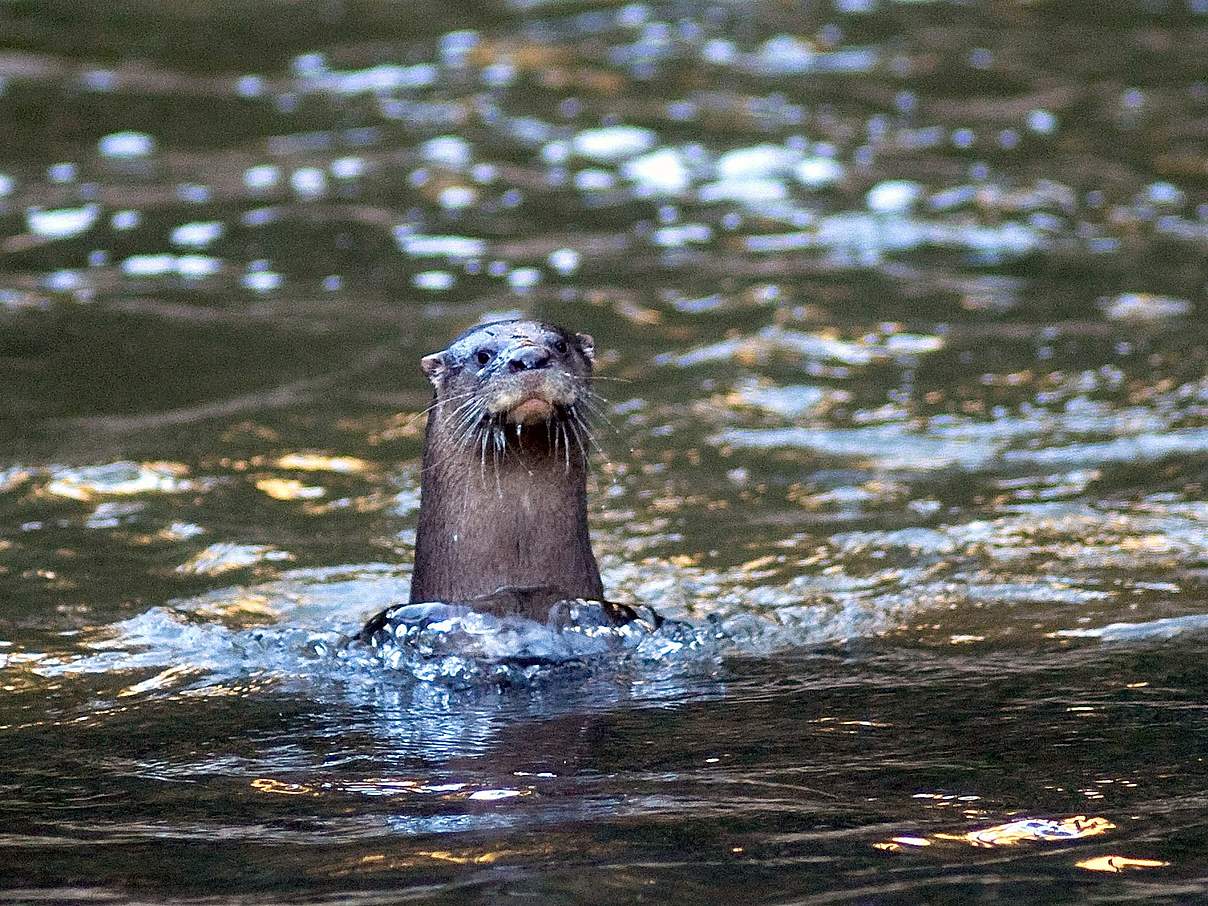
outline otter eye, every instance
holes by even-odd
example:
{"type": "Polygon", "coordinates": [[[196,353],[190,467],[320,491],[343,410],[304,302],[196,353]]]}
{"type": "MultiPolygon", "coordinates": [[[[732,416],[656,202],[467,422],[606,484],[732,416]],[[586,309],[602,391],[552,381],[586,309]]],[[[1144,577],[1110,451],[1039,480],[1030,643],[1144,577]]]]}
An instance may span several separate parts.
{"type": "Polygon", "coordinates": [[[564,340],[560,339],[553,344],[555,351],[561,355],[565,355],[568,350],[567,344],[564,340]]]}
{"type": "Polygon", "coordinates": [[[491,352],[484,350],[479,350],[474,358],[479,366],[484,366],[489,363],[492,357],[491,352]]]}

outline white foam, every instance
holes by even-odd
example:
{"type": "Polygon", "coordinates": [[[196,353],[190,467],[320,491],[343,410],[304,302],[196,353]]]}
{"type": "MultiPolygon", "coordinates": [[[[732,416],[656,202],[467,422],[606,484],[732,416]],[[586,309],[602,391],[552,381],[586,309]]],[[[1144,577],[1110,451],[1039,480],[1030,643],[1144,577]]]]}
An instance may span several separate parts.
{"type": "Polygon", "coordinates": [[[1108,642],[1135,641],[1166,639],[1189,633],[1196,633],[1208,631],[1208,614],[1192,614],[1183,616],[1136,623],[1118,622],[1095,628],[1058,630],[1054,636],[1066,638],[1093,638],[1108,642]]]}

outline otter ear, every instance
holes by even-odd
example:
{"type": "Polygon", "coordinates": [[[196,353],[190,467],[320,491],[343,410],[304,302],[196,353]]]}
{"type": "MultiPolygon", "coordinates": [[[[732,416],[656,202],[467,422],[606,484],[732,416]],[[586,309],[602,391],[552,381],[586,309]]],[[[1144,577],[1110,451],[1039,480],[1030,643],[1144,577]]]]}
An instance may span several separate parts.
{"type": "Polygon", "coordinates": [[[592,336],[585,333],[576,333],[575,337],[584,355],[589,361],[594,363],[595,359],[595,343],[592,336]]]}
{"type": "Polygon", "coordinates": [[[438,352],[423,357],[420,364],[422,369],[431,382],[435,384],[445,372],[447,367],[444,352],[438,352]]]}

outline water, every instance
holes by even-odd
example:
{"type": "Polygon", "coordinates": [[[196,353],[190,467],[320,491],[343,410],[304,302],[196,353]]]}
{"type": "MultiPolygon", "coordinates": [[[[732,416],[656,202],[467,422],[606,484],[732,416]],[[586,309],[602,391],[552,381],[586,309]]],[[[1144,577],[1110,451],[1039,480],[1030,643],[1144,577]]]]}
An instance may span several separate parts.
{"type": "Polygon", "coordinates": [[[535,1],[482,8],[363,3],[250,4],[233,11],[138,3],[89,11],[54,3],[0,10],[0,400],[0,788],[0,899],[59,903],[714,902],[1193,902],[1208,898],[1205,637],[1208,620],[1208,384],[1203,3],[1123,3],[1107,8],[928,3],[590,5],[535,1]],[[595,542],[609,595],[673,621],[623,634],[596,627],[589,607],[576,634],[460,616],[421,624],[398,659],[347,642],[367,616],[406,598],[414,538],[425,383],[417,360],[478,319],[519,311],[594,334],[610,408],[590,489],[595,542]]]}

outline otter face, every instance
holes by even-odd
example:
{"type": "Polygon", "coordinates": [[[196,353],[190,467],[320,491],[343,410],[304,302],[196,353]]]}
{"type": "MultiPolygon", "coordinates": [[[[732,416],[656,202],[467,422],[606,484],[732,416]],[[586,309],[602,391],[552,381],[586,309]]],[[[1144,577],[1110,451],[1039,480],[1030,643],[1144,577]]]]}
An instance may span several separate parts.
{"type": "Polygon", "coordinates": [[[437,390],[438,399],[449,404],[445,409],[453,430],[461,431],[469,439],[477,439],[483,429],[495,430],[507,425],[529,426],[575,419],[583,426],[580,403],[586,406],[594,353],[594,342],[589,335],[571,333],[556,325],[532,321],[504,321],[479,326],[458,337],[448,349],[422,358],[421,366],[437,390]]]}

